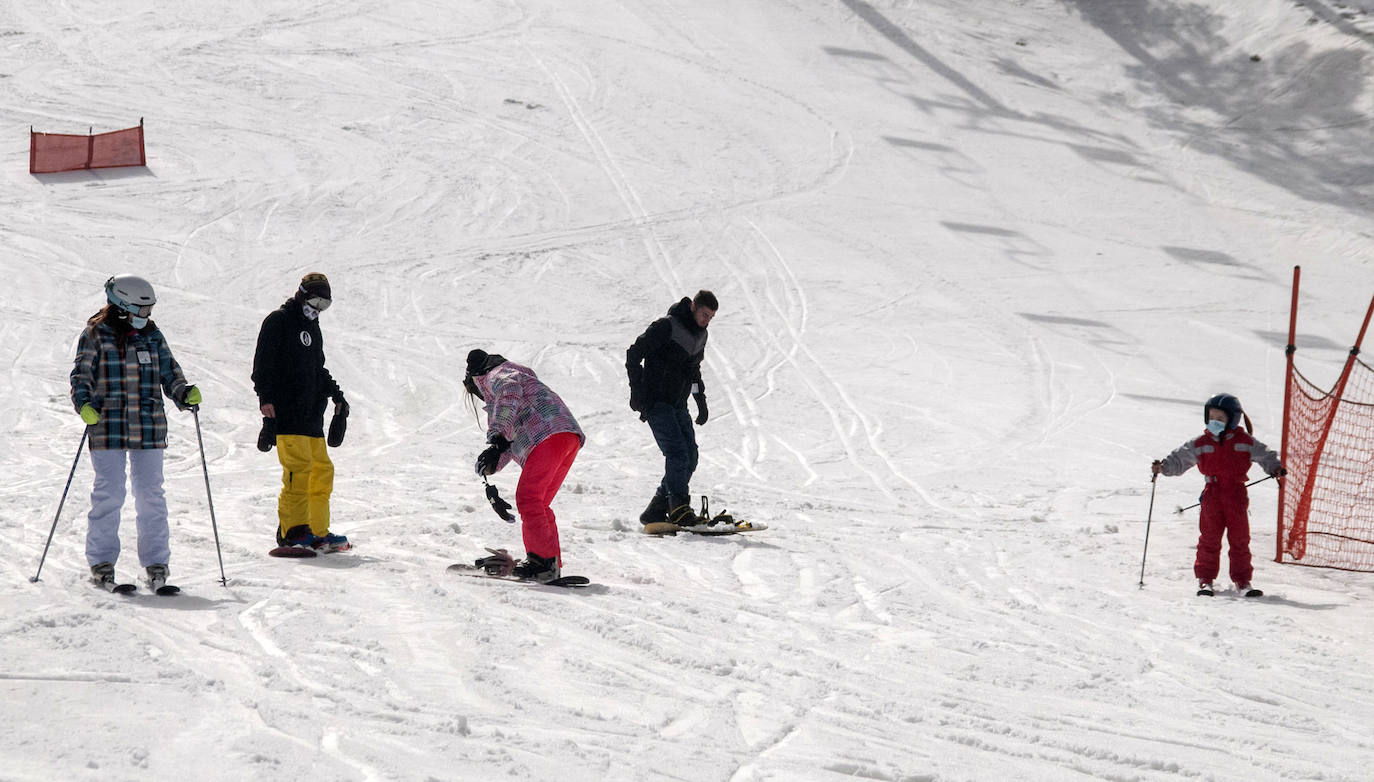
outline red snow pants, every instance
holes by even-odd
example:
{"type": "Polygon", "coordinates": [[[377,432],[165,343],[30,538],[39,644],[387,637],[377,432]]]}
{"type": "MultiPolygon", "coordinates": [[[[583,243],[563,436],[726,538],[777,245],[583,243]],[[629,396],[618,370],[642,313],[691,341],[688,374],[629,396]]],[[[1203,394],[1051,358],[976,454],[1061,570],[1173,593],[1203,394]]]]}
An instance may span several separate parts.
{"type": "Polygon", "coordinates": [[[561,552],[555,516],[550,506],[571,467],[580,448],[580,440],[576,434],[563,432],[552,435],[538,444],[525,460],[515,493],[515,503],[522,522],[522,534],[526,552],[557,560],[561,568],[561,552]]]}
{"type": "Polygon", "coordinates": [[[1238,584],[1250,583],[1253,573],[1248,515],[1248,496],[1243,482],[1212,482],[1207,485],[1202,496],[1199,520],[1200,535],[1197,546],[1194,573],[1199,581],[1214,581],[1219,573],[1222,536],[1226,536],[1228,547],[1229,573],[1231,580],[1238,584]]]}

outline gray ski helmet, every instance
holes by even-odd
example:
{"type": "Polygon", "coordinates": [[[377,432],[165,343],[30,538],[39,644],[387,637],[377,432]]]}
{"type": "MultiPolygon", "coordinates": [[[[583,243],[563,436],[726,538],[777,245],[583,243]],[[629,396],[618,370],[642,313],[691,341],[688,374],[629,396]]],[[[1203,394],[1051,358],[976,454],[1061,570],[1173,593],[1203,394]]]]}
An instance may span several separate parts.
{"type": "Polygon", "coordinates": [[[1208,421],[1208,410],[1212,408],[1220,409],[1227,414],[1226,429],[1228,430],[1237,428],[1241,423],[1243,411],[1240,401],[1235,396],[1228,394],[1217,394],[1208,399],[1204,405],[1204,424],[1208,421]]]}
{"type": "Polygon", "coordinates": [[[151,284],[143,278],[128,274],[121,274],[110,277],[105,284],[106,299],[113,305],[134,317],[146,319],[151,312],[151,308],[156,302],[155,292],[151,284]]]}

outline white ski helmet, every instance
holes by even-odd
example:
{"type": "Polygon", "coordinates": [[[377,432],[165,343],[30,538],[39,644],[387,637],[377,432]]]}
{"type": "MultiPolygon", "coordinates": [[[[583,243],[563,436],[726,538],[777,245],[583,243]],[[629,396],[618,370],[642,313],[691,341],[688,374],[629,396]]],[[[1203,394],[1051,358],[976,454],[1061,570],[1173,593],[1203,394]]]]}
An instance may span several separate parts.
{"type": "Polygon", "coordinates": [[[110,277],[105,284],[105,290],[108,302],[130,315],[132,324],[137,328],[142,328],[151,312],[151,308],[156,302],[155,292],[151,284],[139,276],[127,274],[121,274],[110,277]]]}

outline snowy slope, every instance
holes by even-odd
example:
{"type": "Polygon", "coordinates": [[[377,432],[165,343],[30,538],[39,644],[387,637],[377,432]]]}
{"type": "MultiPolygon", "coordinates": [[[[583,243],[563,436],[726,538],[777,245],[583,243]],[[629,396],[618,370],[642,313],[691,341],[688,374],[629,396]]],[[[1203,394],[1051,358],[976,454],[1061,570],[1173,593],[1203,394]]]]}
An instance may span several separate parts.
{"type": "MultiPolygon", "coordinates": [[[[0,473],[1,779],[565,779],[569,780],[1362,779],[1374,757],[1372,577],[1273,564],[1273,484],[1251,490],[1259,601],[1192,597],[1192,557],[1196,474],[1158,484],[1143,589],[1138,588],[1150,488],[1147,463],[1199,431],[1200,400],[1223,389],[1243,399],[1262,439],[1278,447],[1291,266],[1303,264],[1300,359],[1313,379],[1332,379],[1374,289],[1371,236],[1374,7],[1323,0],[896,0],[364,2],[0,4],[0,94],[9,119],[0,196],[0,268],[11,292],[0,328],[0,473]],[[84,522],[91,469],[81,458],[39,582],[31,584],[81,433],[66,392],[74,340],[112,272],[143,273],[160,292],[155,317],[206,402],[200,418],[218,528],[212,530],[194,422],[174,416],[166,465],[178,599],[116,598],[85,587],[84,522]],[[475,346],[530,364],[567,400],[590,437],[557,502],[566,568],[597,583],[577,593],[449,577],[443,567],[520,538],[487,508],[470,468],[484,431],[460,393],[462,357],[475,346]],[[335,528],[357,542],[354,553],[303,562],[269,560],[279,467],[253,447],[259,420],[248,374],[257,326],[311,269],[331,276],[336,304],[323,318],[329,364],[352,403],[348,443],[336,451],[335,528]],[[646,428],[627,408],[622,353],[646,324],[699,287],[720,295],[705,371],[712,410],[694,490],[773,528],[754,537],[651,539],[636,525],[663,463],[646,428]],[[148,169],[28,176],[24,131],[114,130],[147,118],[148,169]]],[[[130,521],[120,572],[135,573],[130,521]]],[[[515,468],[496,480],[511,495],[515,468]]]]}

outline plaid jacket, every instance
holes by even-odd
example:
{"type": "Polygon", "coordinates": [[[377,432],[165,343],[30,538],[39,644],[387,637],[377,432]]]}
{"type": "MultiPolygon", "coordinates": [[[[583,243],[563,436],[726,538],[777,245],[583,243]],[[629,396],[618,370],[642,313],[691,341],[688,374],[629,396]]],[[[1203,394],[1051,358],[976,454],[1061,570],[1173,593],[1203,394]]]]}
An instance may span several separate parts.
{"type": "Polygon", "coordinates": [[[564,432],[576,434],[581,443],[585,443],[585,436],[571,413],[558,395],[539,380],[530,368],[507,361],[484,374],[472,377],[487,402],[484,409],[488,412],[488,438],[498,433],[511,443],[510,449],[503,454],[497,466],[498,471],[513,459],[522,466],[532,450],[551,435],[564,432]]]}
{"type": "Polygon", "coordinates": [[[167,423],[162,398],[163,392],[174,401],[179,409],[189,409],[181,402],[190,387],[164,338],[155,325],[129,333],[124,354],[120,355],[113,330],[107,323],[86,327],[79,338],[73,370],[70,375],[71,397],[75,410],[88,403],[101,413],[101,421],[90,428],[90,447],[95,450],[128,450],[166,448],[167,423]]]}

